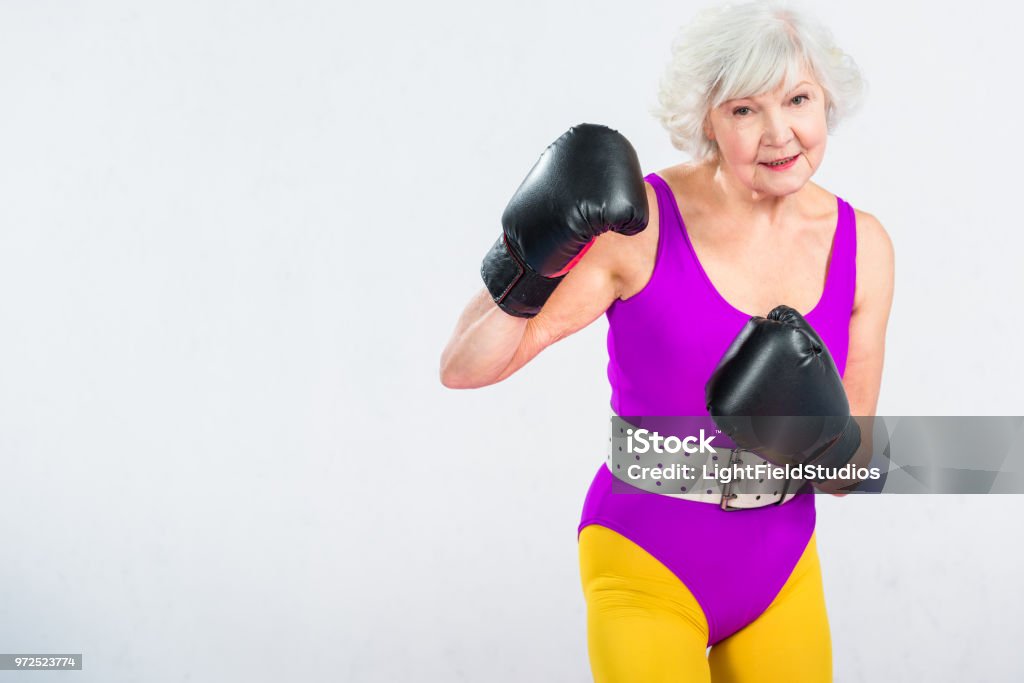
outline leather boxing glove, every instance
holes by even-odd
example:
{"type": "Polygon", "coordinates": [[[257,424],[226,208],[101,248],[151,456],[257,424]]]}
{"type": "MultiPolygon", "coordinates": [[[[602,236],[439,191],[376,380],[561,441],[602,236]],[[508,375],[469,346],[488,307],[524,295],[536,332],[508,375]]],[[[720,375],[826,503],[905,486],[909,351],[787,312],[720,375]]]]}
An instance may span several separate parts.
{"type": "Polygon", "coordinates": [[[609,230],[631,236],[643,230],[648,222],[647,196],[637,154],[627,139],[616,131],[601,125],[581,124],[570,129],[546,149],[511,199],[502,216],[503,233],[485,257],[481,269],[484,282],[495,303],[510,315],[529,318],[536,315],[565,275],[583,255],[597,236],[609,230]]]}
{"type": "Polygon", "coordinates": [[[850,461],[860,446],[860,428],[851,417],[848,400],[836,365],[820,337],[798,312],[787,306],[779,306],[764,317],[752,317],[726,351],[706,385],[707,408],[715,422],[741,449],[753,451],[776,465],[808,465],[840,467],[850,461]]]}

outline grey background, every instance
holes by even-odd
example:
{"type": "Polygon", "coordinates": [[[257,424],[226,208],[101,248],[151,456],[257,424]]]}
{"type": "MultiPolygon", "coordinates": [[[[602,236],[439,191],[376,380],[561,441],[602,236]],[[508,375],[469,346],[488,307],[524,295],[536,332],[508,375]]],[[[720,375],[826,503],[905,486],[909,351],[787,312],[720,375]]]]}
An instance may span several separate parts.
{"type": "MultiPolygon", "coordinates": [[[[82,651],[81,681],[207,681],[238,680],[450,681],[589,680],[575,535],[583,495],[603,456],[608,398],[604,319],[546,351],[508,382],[475,392],[446,391],[437,380],[438,357],[461,308],[479,286],[478,262],[496,236],[501,209],[544,146],[575,122],[596,121],[617,127],[633,141],[647,172],[682,161],[648,111],[675,30],[698,5],[676,2],[370,3],[304,2],[8,2],[0,4],[0,633],[0,652],[82,651]]],[[[879,413],[893,415],[1022,414],[1021,326],[1020,115],[1018,9],[993,3],[866,2],[811,5],[861,66],[872,87],[865,108],[832,138],[817,182],[882,220],[896,244],[897,281],[879,413]]],[[[835,647],[836,680],[1018,680],[1024,675],[1020,537],[1020,496],[819,499],[818,535],[835,647]]],[[[70,674],[36,673],[33,682],[70,674]]]]}

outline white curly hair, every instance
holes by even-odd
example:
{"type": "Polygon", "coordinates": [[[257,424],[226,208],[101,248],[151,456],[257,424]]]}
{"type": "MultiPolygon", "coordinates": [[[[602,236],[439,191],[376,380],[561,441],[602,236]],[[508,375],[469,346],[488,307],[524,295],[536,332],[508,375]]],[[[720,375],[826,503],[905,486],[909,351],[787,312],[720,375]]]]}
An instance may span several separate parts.
{"type": "Polygon", "coordinates": [[[802,69],[808,67],[825,93],[827,130],[833,132],[840,121],[859,107],[865,90],[865,83],[854,60],[835,45],[831,31],[789,2],[769,1],[729,4],[701,10],[690,23],[681,28],[672,44],[670,61],[661,80],[658,96],[659,104],[650,111],[669,132],[673,147],[689,153],[695,160],[704,160],[717,154],[717,144],[706,136],[704,124],[710,111],[729,100],[768,93],[781,86],[787,91],[795,85],[802,69]]]}

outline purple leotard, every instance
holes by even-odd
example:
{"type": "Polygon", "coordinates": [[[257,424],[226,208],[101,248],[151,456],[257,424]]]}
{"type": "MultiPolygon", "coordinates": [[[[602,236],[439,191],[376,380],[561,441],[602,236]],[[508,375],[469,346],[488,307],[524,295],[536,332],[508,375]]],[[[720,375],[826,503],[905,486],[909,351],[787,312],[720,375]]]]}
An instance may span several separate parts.
{"type": "MultiPolygon", "coordinates": [[[[703,608],[710,629],[709,646],[723,639],[755,620],[771,603],[795,567],[815,528],[814,495],[799,495],[784,505],[724,512],[716,505],[648,493],[612,493],[613,474],[602,464],[591,485],[584,504],[579,530],[593,523],[610,528],[645,549],[683,581],[703,608]]],[[[697,258],[671,190],[660,177],[652,173],[645,178],[656,190],[660,220],[656,262],[651,278],[643,290],[626,301],[616,300],[608,310],[608,375],[612,390],[611,407],[619,415],[706,415],[704,385],[723,353],[750,316],[729,304],[714,287],[697,258]]],[[[855,288],[856,227],[853,208],[837,196],[838,217],[823,294],[814,309],[805,315],[827,346],[841,374],[845,371],[849,338],[849,325],[855,288]]]]}

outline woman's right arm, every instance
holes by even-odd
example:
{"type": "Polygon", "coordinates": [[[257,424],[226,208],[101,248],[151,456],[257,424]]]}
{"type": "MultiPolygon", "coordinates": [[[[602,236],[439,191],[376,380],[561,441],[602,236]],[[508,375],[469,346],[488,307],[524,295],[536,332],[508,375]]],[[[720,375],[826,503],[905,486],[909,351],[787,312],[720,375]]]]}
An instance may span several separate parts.
{"type": "Polygon", "coordinates": [[[609,232],[597,237],[594,244],[562,281],[537,315],[532,318],[521,318],[507,314],[495,304],[486,288],[482,288],[466,306],[441,357],[439,378],[446,387],[463,389],[487,386],[501,381],[514,373],[548,346],[588,325],[602,315],[619,295],[621,278],[617,257],[625,253],[622,240],[638,240],[640,235],[632,237],[609,232]]]}
{"type": "Polygon", "coordinates": [[[593,124],[578,124],[547,147],[502,213],[502,234],[485,257],[480,271],[486,287],[467,305],[441,358],[441,383],[452,388],[474,388],[494,384],[511,375],[549,345],[587,325],[603,313],[620,294],[619,261],[625,241],[643,233],[649,221],[650,186],[645,183],[635,150],[625,137],[613,129],[593,124]]]}

